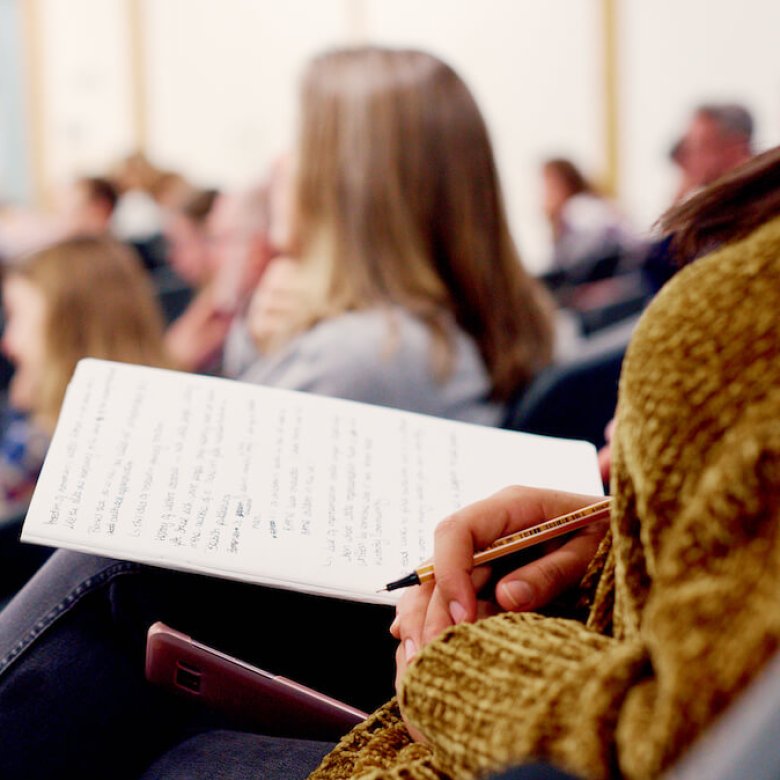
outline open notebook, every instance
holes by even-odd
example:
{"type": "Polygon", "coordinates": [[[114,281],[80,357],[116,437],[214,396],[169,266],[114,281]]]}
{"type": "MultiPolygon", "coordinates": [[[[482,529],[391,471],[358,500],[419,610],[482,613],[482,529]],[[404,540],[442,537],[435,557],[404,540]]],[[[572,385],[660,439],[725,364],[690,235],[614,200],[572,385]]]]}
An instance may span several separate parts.
{"type": "Polygon", "coordinates": [[[69,387],[59,422],[24,525],[22,540],[308,592],[376,603],[395,602],[397,594],[375,592],[385,583],[405,574],[431,555],[434,526],[454,510],[514,483],[600,495],[602,491],[593,445],[456,422],[354,402],[157,369],[90,359],[80,362],[69,387]]]}

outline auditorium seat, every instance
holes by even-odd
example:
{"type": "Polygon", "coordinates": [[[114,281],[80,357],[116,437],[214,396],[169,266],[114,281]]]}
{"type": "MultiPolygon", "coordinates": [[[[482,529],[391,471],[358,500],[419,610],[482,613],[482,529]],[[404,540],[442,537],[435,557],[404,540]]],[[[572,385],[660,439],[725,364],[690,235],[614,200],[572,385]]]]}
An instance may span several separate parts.
{"type": "Polygon", "coordinates": [[[585,359],[553,366],[543,371],[514,403],[509,404],[502,427],[522,431],[566,438],[584,439],[599,447],[604,444],[604,427],[614,415],[617,399],[619,375],[626,346],[622,344],[600,354],[592,355],[585,359]]]}
{"type": "Polygon", "coordinates": [[[166,323],[170,324],[183,313],[193,298],[193,290],[168,267],[162,267],[157,269],[151,274],[166,323]]]}

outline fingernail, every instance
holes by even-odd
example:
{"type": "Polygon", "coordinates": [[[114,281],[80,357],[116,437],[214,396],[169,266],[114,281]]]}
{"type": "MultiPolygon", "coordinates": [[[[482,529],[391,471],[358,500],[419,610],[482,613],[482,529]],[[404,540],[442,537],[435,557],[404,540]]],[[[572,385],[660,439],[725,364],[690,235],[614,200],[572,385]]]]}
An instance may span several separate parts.
{"type": "Polygon", "coordinates": [[[404,650],[407,663],[413,659],[416,654],[417,650],[415,643],[412,639],[409,638],[404,641],[404,650]]]}
{"type": "Polygon", "coordinates": [[[520,580],[516,580],[504,584],[503,588],[504,592],[514,609],[522,610],[531,606],[534,598],[534,593],[532,588],[527,582],[520,580]]]}
{"type": "Polygon", "coordinates": [[[392,622],[389,628],[389,632],[392,634],[394,630],[396,630],[399,624],[400,620],[398,616],[396,616],[394,620],[392,622]]]}
{"type": "Polygon", "coordinates": [[[451,601],[448,606],[450,614],[455,624],[458,624],[462,622],[466,619],[466,610],[458,601],[451,601]]]}

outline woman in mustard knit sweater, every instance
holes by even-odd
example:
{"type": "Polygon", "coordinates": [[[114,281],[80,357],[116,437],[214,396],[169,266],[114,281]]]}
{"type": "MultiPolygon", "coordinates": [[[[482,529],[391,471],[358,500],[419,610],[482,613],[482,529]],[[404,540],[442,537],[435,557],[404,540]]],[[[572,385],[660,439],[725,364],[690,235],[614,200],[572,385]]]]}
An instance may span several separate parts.
{"type": "MultiPolygon", "coordinates": [[[[732,702],[780,648],[780,151],[779,147],[759,157],[675,210],[665,221],[680,258],[700,258],[681,271],[648,307],[627,353],[621,381],[612,470],[613,511],[608,531],[578,591],[584,611],[580,621],[511,610],[473,623],[482,612],[468,567],[473,549],[521,527],[590,502],[593,498],[511,487],[456,514],[437,529],[435,560],[437,585],[416,587],[403,597],[392,631],[398,639],[399,695],[344,737],[311,774],[310,780],[434,780],[484,777],[504,767],[541,759],[585,778],[656,778],[669,768],[732,702]]],[[[218,768],[222,777],[303,777],[301,767],[326,751],[327,745],[213,731],[183,743],[152,765],[143,779],[207,777],[218,768]]],[[[568,580],[592,548],[592,527],[561,547],[555,560],[559,582],[568,580]]],[[[528,565],[497,582],[492,607],[522,608],[508,585],[533,582],[528,565]]]]}
{"type": "MultiPolygon", "coordinates": [[[[465,565],[474,542],[483,544],[549,509],[567,509],[585,499],[516,489],[504,492],[452,518],[436,537],[440,585],[405,596],[393,632],[403,640],[398,658],[403,672],[406,654],[415,657],[400,681],[398,703],[392,702],[343,739],[311,778],[472,778],[504,766],[540,758],[587,778],[656,778],[710,725],[780,647],[780,149],[773,149],[682,206],[665,220],[681,257],[707,254],[680,272],[649,307],[629,348],[623,371],[614,444],[612,486],[615,502],[609,530],[581,588],[590,610],[583,622],[511,611],[473,623],[478,608],[465,565]],[[457,623],[417,652],[417,646],[447,623],[457,623]],[[420,741],[413,741],[399,713],[420,741]]],[[[512,606],[498,584],[498,601],[512,606]]]]}

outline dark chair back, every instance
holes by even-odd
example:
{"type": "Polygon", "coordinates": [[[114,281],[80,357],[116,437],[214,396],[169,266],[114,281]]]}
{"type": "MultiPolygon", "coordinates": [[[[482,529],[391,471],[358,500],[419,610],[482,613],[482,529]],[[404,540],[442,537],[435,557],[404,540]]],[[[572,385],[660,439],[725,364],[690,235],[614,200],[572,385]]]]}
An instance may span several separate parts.
{"type": "Polygon", "coordinates": [[[502,427],[522,431],[560,437],[588,440],[598,447],[604,444],[604,429],[614,414],[617,401],[619,377],[626,346],[622,345],[607,352],[579,361],[550,367],[539,375],[516,402],[509,405],[502,427]]]}
{"type": "Polygon", "coordinates": [[[166,323],[170,324],[184,312],[194,297],[194,292],[192,288],[172,271],[169,267],[159,267],[151,275],[164,316],[166,323]]]}

